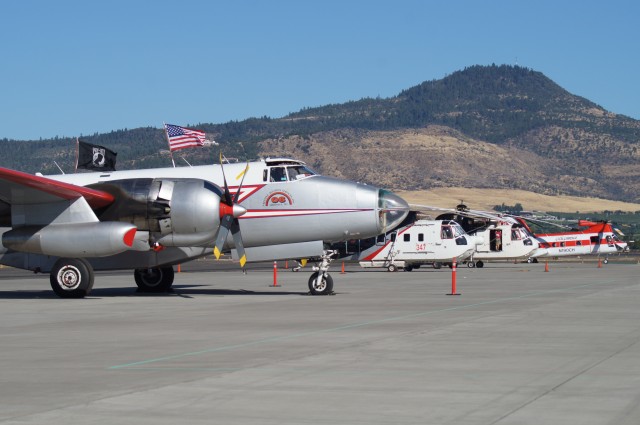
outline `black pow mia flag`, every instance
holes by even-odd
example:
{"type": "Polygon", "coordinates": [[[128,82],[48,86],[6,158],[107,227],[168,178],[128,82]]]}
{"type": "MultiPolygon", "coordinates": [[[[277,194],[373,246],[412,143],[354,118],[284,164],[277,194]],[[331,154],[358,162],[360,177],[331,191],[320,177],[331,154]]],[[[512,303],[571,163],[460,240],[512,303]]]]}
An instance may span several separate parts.
{"type": "Polygon", "coordinates": [[[116,158],[117,153],[110,150],[102,146],[90,144],[82,141],[78,141],[78,157],[77,168],[80,169],[80,168],[99,171],[115,171],[116,158]]]}

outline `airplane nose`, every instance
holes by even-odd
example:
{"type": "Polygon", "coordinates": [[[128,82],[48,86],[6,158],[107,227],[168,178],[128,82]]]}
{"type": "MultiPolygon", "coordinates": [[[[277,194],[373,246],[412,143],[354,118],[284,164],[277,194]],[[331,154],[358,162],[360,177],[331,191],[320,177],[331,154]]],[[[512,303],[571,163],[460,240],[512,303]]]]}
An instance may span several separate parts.
{"type": "Polygon", "coordinates": [[[407,202],[399,196],[389,191],[382,189],[380,189],[378,193],[378,209],[380,233],[384,233],[397,227],[407,216],[409,212],[409,206],[407,202]]]}

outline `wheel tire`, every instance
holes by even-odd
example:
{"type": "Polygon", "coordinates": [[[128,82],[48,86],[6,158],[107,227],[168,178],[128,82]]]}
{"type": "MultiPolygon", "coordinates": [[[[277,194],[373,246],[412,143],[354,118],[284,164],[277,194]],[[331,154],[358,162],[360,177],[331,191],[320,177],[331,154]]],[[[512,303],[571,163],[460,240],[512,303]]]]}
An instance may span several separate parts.
{"type": "Polygon", "coordinates": [[[467,267],[470,268],[474,268],[476,266],[474,262],[473,261],[469,261],[467,264],[467,267]]]}
{"type": "Polygon", "coordinates": [[[412,271],[414,267],[410,265],[409,266],[405,266],[404,269],[405,271],[410,272],[412,271]]]}
{"type": "Polygon", "coordinates": [[[438,262],[434,262],[436,263],[433,263],[433,268],[436,269],[441,269],[442,267],[442,263],[438,262]]]}
{"type": "Polygon", "coordinates": [[[87,260],[81,259],[60,258],[55,263],[50,273],[50,283],[53,290],[60,298],[83,298],[89,294],[94,284],[94,275],[92,267],[87,260]]]}
{"type": "Polygon", "coordinates": [[[168,292],[170,290],[174,280],[174,272],[172,267],[156,267],[158,268],[136,269],[134,272],[134,279],[140,291],[154,293],[168,292]]]}
{"type": "Polygon", "coordinates": [[[533,259],[532,258],[528,258],[527,260],[527,264],[528,262],[529,264],[533,262],[533,259]]]}
{"type": "Polygon", "coordinates": [[[395,264],[390,264],[387,268],[388,271],[391,272],[396,272],[398,270],[397,266],[393,265],[395,264]]]}
{"type": "Polygon", "coordinates": [[[603,261],[604,264],[608,264],[609,260],[605,258],[603,261]]]}
{"type": "Polygon", "coordinates": [[[323,274],[319,279],[320,272],[315,272],[309,277],[308,285],[311,295],[327,295],[332,293],[333,289],[333,280],[331,276],[327,273],[323,274]]]}
{"type": "Polygon", "coordinates": [[[476,263],[476,267],[479,268],[483,268],[484,264],[483,261],[479,261],[476,263]]]}

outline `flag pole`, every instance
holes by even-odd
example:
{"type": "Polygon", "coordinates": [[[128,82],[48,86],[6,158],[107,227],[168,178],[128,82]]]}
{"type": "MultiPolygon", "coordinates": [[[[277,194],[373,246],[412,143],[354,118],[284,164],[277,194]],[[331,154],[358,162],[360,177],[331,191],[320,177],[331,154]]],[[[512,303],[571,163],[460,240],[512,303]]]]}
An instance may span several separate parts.
{"type": "Polygon", "coordinates": [[[80,138],[76,137],[76,158],[75,169],[74,173],[77,173],[79,157],[79,139],[80,138]]]}
{"type": "Polygon", "coordinates": [[[166,123],[163,122],[163,124],[165,135],[166,136],[169,147],[169,150],[172,163],[174,168],[176,167],[174,159],[172,153],[170,140],[168,135],[167,130],[166,123]]]}

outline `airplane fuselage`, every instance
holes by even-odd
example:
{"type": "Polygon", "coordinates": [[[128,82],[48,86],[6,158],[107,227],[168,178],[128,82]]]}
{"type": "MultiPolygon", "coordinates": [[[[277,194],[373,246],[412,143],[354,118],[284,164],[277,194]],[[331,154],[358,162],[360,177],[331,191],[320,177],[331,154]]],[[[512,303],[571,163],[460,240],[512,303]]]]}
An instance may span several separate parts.
{"type": "MultiPolygon", "coordinates": [[[[211,204],[222,196],[225,178],[232,196],[241,189],[236,202],[247,211],[238,220],[244,246],[248,249],[259,247],[266,248],[246,256],[249,261],[284,258],[299,258],[322,253],[322,243],[375,236],[398,225],[406,215],[406,203],[396,195],[373,186],[317,175],[301,162],[288,159],[269,159],[245,164],[224,164],[224,171],[220,165],[72,174],[46,176],[49,179],[112,194],[116,201],[104,208],[93,209],[100,222],[123,222],[135,225],[137,230],[132,248],[120,254],[95,256],[84,255],[96,270],[122,268],[153,267],[164,264],[174,264],[211,253],[218,217],[217,204],[211,204]]],[[[11,252],[0,261],[17,267],[47,271],[52,260],[32,254],[11,252]]],[[[0,210],[11,213],[11,221],[18,221],[19,208],[0,210]]],[[[225,250],[235,248],[234,240],[229,234],[224,245],[225,250]]],[[[0,247],[0,256],[7,251],[6,247],[0,247]]],[[[58,244],[64,247],[66,241],[62,237],[58,244]]],[[[70,245],[65,252],[74,250],[70,245]]]]}

